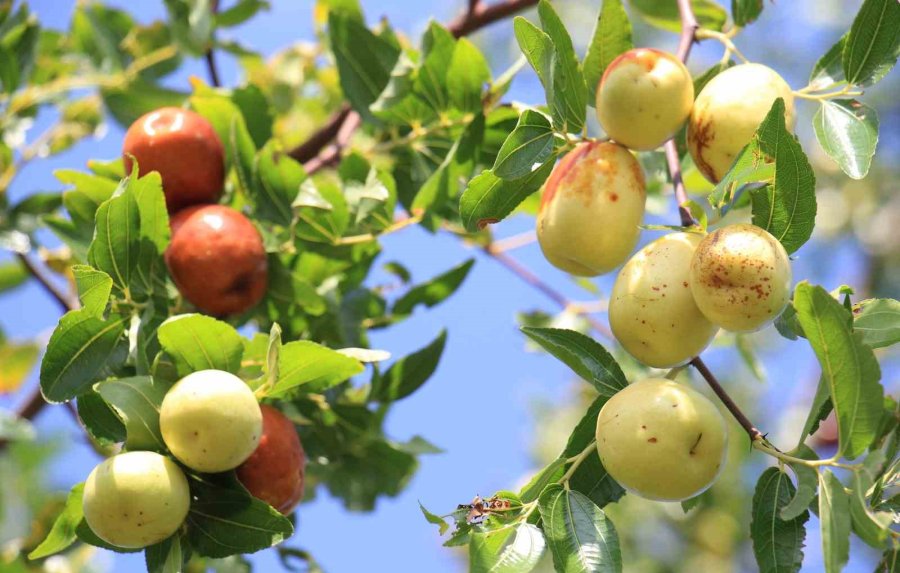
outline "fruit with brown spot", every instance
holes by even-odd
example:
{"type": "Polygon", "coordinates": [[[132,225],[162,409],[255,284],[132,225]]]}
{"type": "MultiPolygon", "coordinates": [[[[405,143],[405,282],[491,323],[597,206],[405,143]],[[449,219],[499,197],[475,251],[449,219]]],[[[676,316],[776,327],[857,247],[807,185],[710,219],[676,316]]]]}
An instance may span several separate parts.
{"type": "Polygon", "coordinates": [[[667,379],[649,378],[631,384],[610,398],[602,408],[597,419],[596,436],[598,453],[605,468],[614,479],[633,494],[649,499],[663,501],[679,501],[698,495],[707,489],[717,478],[725,461],[727,446],[727,427],[721,414],[710,400],[695,390],[667,379]]]}
{"type": "Polygon", "coordinates": [[[168,210],[171,214],[190,205],[217,202],[222,193],[225,173],[224,150],[221,142],[211,124],[197,113],[182,108],[164,107],[143,115],[128,128],[123,145],[123,157],[126,173],[130,174],[133,165],[132,156],[137,160],[140,176],[155,170],[160,173],[168,210]]]}
{"type": "Polygon", "coordinates": [[[182,295],[201,311],[216,316],[239,314],[255,306],[265,295],[268,281],[267,270],[267,257],[261,236],[250,220],[236,210],[220,205],[192,206],[178,213],[171,219],[172,239],[164,256],[171,276],[182,295]]]}
{"type": "Polygon", "coordinates": [[[596,276],[611,271],[625,260],[637,242],[646,199],[644,176],[640,166],[630,151],[619,145],[608,142],[584,142],[567,154],[555,167],[544,187],[537,223],[537,235],[543,254],[551,264],[568,273],[581,276],[596,276]]]}
{"type": "Polygon", "coordinates": [[[613,332],[624,349],[644,364],[658,368],[667,368],[683,364],[701,352],[712,340],[719,329],[705,317],[695,303],[690,286],[690,263],[702,236],[694,233],[677,232],[668,234],[649,244],[631,258],[621,270],[615,282],[609,304],[609,321],[613,332]]]}
{"type": "Polygon", "coordinates": [[[304,479],[306,457],[293,423],[277,409],[267,405],[261,405],[263,428],[259,444],[253,454],[236,469],[237,477],[250,493],[286,515],[290,514],[303,497],[304,479]]]}
{"type": "Polygon", "coordinates": [[[705,237],[698,246],[691,263],[691,289],[697,306],[708,320],[726,330],[736,332],[748,332],[760,329],[774,320],[789,302],[792,280],[792,271],[788,254],[778,240],[762,228],[748,224],[733,224],[714,231],[705,237]]]}
{"type": "Polygon", "coordinates": [[[684,64],[672,54],[655,49],[637,48],[625,52],[612,61],[604,72],[596,93],[596,109],[599,122],[608,135],[617,142],[629,148],[642,151],[649,151],[657,148],[677,133],[690,114],[694,99],[693,81],[684,64]]]}

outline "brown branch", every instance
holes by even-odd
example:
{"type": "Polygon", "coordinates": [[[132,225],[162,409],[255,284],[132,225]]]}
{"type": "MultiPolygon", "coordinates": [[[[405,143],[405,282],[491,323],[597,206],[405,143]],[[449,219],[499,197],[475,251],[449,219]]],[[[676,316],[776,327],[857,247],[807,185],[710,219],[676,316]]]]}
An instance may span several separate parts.
{"type": "Polygon", "coordinates": [[[750,437],[751,441],[755,441],[763,438],[762,432],[756,428],[753,424],[737,405],[721,385],[713,374],[698,355],[689,362],[700,373],[717,396],[750,437]]]}
{"type": "Polygon", "coordinates": [[[324,151],[304,164],[306,171],[310,175],[325,167],[331,166],[337,164],[340,160],[342,152],[348,145],[352,136],[362,123],[361,117],[356,111],[350,111],[339,128],[335,137],[335,144],[324,151]]]}
{"type": "Polygon", "coordinates": [[[699,24],[694,14],[690,0],[677,0],[681,23],[681,32],[676,55],[683,63],[688,59],[692,45],[695,41],[695,36],[696,32],[699,28],[699,24]]]}
{"type": "Polygon", "coordinates": [[[24,253],[16,253],[17,258],[28,271],[41,285],[44,289],[58,304],[64,313],[74,309],[78,306],[72,299],[57,286],[53,282],[51,278],[40,268],[24,253]]]}
{"type": "Polygon", "coordinates": [[[692,226],[696,223],[689,209],[686,204],[688,197],[684,183],[676,144],[674,139],[671,139],[665,143],[664,149],[670,175],[674,189],[674,194],[678,207],[682,227],[688,227],[692,226]]]}
{"type": "MultiPolygon", "coordinates": [[[[349,142],[350,137],[361,124],[358,114],[351,112],[348,104],[344,104],[336,114],[321,128],[312,134],[305,142],[290,150],[288,154],[303,163],[308,173],[313,173],[320,169],[337,163],[343,150],[349,142]],[[348,132],[345,143],[329,147],[329,143],[337,137],[345,125],[356,122],[348,132]]],[[[537,4],[539,0],[506,0],[487,6],[481,1],[470,0],[466,11],[451,22],[447,29],[456,37],[465,36],[537,4]]]]}
{"type": "MultiPolygon", "coordinates": [[[[215,58],[215,51],[211,45],[205,54],[205,59],[210,80],[213,86],[217,87],[221,87],[220,77],[218,71],[215,58]]],[[[219,0],[212,0],[210,8],[214,18],[217,13],[219,8],[219,0]]]]}

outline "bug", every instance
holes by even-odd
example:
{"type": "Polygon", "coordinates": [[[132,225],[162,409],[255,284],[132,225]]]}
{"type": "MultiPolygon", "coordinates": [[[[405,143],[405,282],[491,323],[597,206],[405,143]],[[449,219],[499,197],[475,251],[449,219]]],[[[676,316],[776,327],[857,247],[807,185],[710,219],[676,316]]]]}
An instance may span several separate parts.
{"type": "Polygon", "coordinates": [[[486,500],[477,495],[469,504],[459,504],[456,510],[467,510],[466,519],[468,524],[473,525],[482,523],[487,517],[493,513],[508,511],[512,509],[510,501],[494,496],[486,500]]]}

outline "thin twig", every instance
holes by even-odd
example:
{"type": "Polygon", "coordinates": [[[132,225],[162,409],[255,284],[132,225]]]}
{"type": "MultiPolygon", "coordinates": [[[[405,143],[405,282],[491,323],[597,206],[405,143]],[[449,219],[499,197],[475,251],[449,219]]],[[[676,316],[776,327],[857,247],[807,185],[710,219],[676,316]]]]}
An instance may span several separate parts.
{"type": "Polygon", "coordinates": [[[696,223],[687,205],[688,197],[684,183],[681,167],[676,144],[674,139],[671,139],[665,143],[664,148],[667,162],[674,189],[674,195],[677,203],[682,227],[688,227],[692,226],[696,223]]]}
{"type": "Polygon", "coordinates": [[[344,104],[329,120],[327,123],[314,133],[303,143],[289,151],[289,156],[298,161],[304,163],[316,157],[321,150],[336,137],[338,132],[352,110],[349,104],[344,104]]]}
{"type": "MultiPolygon", "coordinates": [[[[215,50],[211,45],[207,51],[206,50],[205,56],[208,72],[212,85],[216,87],[221,87],[220,78],[215,58],[215,50]]],[[[210,6],[214,18],[217,13],[219,6],[219,0],[212,0],[210,6]]]]}
{"type": "Polygon", "coordinates": [[[24,253],[16,253],[18,259],[28,271],[41,285],[44,289],[59,305],[64,313],[77,308],[77,304],[64,292],[58,286],[54,284],[51,278],[40,268],[24,253]]]}
{"type": "Polygon", "coordinates": [[[756,428],[753,424],[737,405],[721,385],[713,374],[698,355],[689,362],[703,377],[721,401],[746,432],[750,438],[752,443],[763,438],[762,432],[756,428]]]}
{"type": "Polygon", "coordinates": [[[347,115],[337,132],[335,139],[335,144],[322,153],[310,160],[304,164],[307,173],[311,175],[323,168],[337,164],[340,160],[342,152],[348,145],[353,135],[362,123],[361,117],[356,111],[350,111],[347,115]]]}
{"type": "Polygon", "coordinates": [[[695,41],[696,32],[699,28],[699,24],[696,18],[691,5],[691,0],[677,0],[681,23],[681,31],[678,48],[676,54],[679,59],[684,63],[688,59],[692,46],[695,41]]]}
{"type": "Polygon", "coordinates": [[[530,7],[537,5],[538,0],[508,0],[488,6],[481,2],[476,2],[475,9],[470,9],[451,22],[448,26],[448,30],[456,37],[464,36],[530,7]]]}

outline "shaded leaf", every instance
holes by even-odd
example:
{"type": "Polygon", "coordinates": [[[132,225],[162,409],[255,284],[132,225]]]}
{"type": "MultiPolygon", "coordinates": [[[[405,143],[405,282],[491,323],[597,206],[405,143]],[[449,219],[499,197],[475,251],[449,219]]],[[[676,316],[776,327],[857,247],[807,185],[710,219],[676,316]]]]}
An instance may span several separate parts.
{"type": "Polygon", "coordinates": [[[627,381],[623,372],[611,354],[601,345],[589,337],[575,331],[549,328],[523,327],[522,331],[549,352],[568,366],[583,379],[592,384],[601,395],[610,397],[627,386],[627,381]]]}
{"type": "Polygon", "coordinates": [[[809,512],[805,511],[790,521],[781,519],[780,513],[794,495],[795,490],[788,476],[776,468],[767,468],[760,477],[755,490],[752,503],[752,518],[750,529],[755,557],[761,573],[785,573],[799,571],[803,560],[802,550],[806,534],[804,525],[809,517],[809,512]]]}

